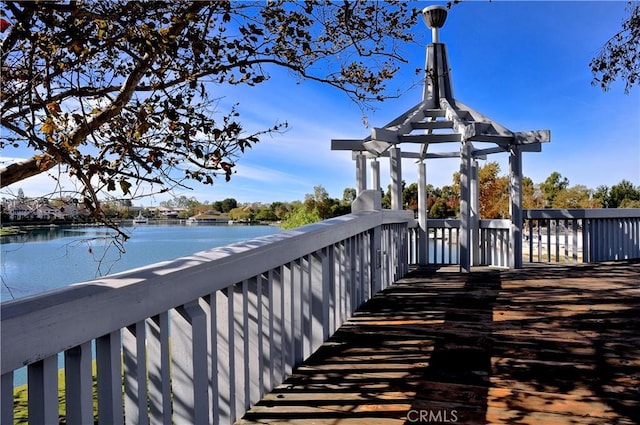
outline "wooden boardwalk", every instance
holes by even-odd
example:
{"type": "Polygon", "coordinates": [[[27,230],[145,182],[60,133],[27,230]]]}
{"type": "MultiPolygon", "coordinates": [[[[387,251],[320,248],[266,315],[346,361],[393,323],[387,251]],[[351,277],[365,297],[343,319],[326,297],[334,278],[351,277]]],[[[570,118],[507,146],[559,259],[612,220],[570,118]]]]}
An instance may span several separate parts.
{"type": "Polygon", "coordinates": [[[635,424],[640,423],[640,261],[570,266],[535,266],[520,270],[479,270],[465,276],[451,269],[415,270],[368,302],[286,381],[251,409],[239,423],[246,424],[418,424],[441,423],[476,424],[635,424]]]}

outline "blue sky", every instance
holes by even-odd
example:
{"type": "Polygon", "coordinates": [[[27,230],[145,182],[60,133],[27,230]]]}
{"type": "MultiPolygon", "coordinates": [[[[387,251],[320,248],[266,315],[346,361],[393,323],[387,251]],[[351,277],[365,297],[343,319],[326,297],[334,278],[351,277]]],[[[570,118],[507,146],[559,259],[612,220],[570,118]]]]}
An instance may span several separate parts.
{"type": "MultiPolygon", "coordinates": [[[[625,96],[623,84],[614,84],[607,93],[590,85],[592,77],[588,64],[604,43],[621,28],[621,22],[627,16],[626,1],[589,2],[579,1],[566,2],[466,1],[453,8],[441,33],[441,41],[447,44],[455,98],[514,131],[551,129],[551,143],[543,145],[542,153],[524,153],[523,172],[537,183],[556,170],[569,179],[571,185],[580,184],[593,188],[602,184],[610,186],[626,179],[640,186],[640,87],[625,96]]],[[[298,81],[287,72],[271,70],[272,79],[257,88],[235,87],[222,89],[221,107],[239,102],[245,126],[258,129],[283,121],[289,122],[290,130],[283,134],[265,138],[238,160],[237,172],[228,183],[221,179],[212,187],[195,186],[194,190],[174,193],[194,197],[201,201],[215,201],[230,197],[242,202],[300,201],[318,185],[325,187],[331,196],[340,198],[345,187],[355,187],[355,167],[349,152],[330,150],[330,140],[336,138],[363,138],[371,133],[363,123],[363,112],[342,93],[332,88],[315,83],[298,81]]],[[[377,104],[375,111],[365,111],[370,126],[380,127],[421,100],[422,87],[416,84],[415,69],[424,65],[424,47],[431,39],[430,32],[420,20],[414,30],[421,35],[422,43],[405,46],[404,52],[409,62],[391,85],[409,90],[399,98],[377,104]]],[[[427,181],[436,186],[451,184],[453,174],[459,167],[458,160],[427,161],[427,181]]],[[[20,186],[28,197],[53,191],[53,184],[43,175],[9,187],[15,194],[20,186]]],[[[417,170],[412,160],[403,160],[403,177],[408,184],[417,180],[417,170]]],[[[487,159],[500,162],[503,173],[507,172],[507,155],[499,154],[487,159]]],[[[145,199],[135,204],[153,205],[169,197],[165,195],[145,199]]],[[[383,160],[382,184],[385,188],[389,182],[387,161],[383,160]]],[[[434,3],[421,2],[416,5],[421,8],[434,3]]]]}

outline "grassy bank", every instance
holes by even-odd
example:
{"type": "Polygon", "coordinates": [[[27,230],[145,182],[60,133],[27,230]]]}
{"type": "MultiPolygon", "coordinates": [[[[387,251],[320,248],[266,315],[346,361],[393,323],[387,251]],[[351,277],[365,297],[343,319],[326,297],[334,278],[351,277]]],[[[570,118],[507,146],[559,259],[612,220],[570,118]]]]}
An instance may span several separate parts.
{"type": "MultiPolygon", "coordinates": [[[[14,425],[28,425],[28,387],[26,384],[14,388],[14,425]]],[[[59,411],[58,415],[59,419],[59,424],[66,424],[66,399],[65,390],[64,369],[60,369],[58,372],[58,391],[59,411]]],[[[95,360],[92,367],[93,385],[93,407],[94,423],[97,423],[97,386],[95,360]]]]}

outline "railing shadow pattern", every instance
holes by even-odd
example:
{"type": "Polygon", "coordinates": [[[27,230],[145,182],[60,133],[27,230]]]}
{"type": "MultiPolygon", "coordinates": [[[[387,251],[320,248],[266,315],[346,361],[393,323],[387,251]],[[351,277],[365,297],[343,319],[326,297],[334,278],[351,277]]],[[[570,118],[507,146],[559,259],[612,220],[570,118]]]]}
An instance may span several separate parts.
{"type": "Polygon", "coordinates": [[[640,416],[640,377],[638,373],[640,290],[640,261],[571,266],[534,266],[524,270],[478,271],[465,276],[455,272],[426,270],[415,271],[371,299],[325,344],[286,381],[243,416],[242,424],[268,423],[363,424],[489,423],[634,424],[640,416]]]}

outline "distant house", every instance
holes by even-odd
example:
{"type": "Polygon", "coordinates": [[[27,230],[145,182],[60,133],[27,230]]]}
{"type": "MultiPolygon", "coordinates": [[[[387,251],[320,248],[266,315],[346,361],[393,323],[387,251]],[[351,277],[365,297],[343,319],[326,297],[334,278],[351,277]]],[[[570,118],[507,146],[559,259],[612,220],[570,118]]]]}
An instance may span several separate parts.
{"type": "Polygon", "coordinates": [[[162,218],[170,219],[179,217],[179,215],[187,210],[186,208],[182,208],[174,207],[176,208],[164,207],[160,206],[155,209],[156,213],[156,215],[162,218]]]}
{"type": "Polygon", "coordinates": [[[36,219],[45,220],[53,220],[64,219],[64,215],[61,209],[57,207],[52,206],[47,201],[36,206],[34,211],[34,215],[36,219]]]}
{"type": "Polygon", "coordinates": [[[29,219],[34,218],[34,209],[32,205],[22,202],[9,202],[6,207],[6,211],[11,219],[16,221],[29,219]]]}
{"type": "Polygon", "coordinates": [[[225,223],[223,224],[229,223],[229,218],[227,214],[215,213],[214,214],[208,213],[201,213],[191,217],[187,221],[187,223],[192,224],[203,224],[207,223],[211,224],[220,223],[225,223]]]}
{"type": "Polygon", "coordinates": [[[46,199],[41,198],[35,199],[22,198],[22,199],[11,201],[3,201],[3,210],[8,216],[11,221],[38,220],[70,220],[82,218],[88,216],[87,211],[74,200],[63,202],[60,207],[54,206],[46,199]]]}

